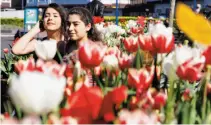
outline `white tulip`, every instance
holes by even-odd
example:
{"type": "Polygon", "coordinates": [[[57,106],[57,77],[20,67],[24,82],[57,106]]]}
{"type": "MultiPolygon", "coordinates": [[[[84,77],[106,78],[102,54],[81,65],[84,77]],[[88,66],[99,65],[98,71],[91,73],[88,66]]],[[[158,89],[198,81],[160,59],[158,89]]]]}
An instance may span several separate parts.
{"type": "Polygon", "coordinates": [[[66,83],[66,80],[64,76],[59,77],[55,77],[51,75],[42,73],[36,71],[32,72],[24,71],[26,72],[22,72],[19,76],[13,76],[11,82],[9,90],[9,93],[15,105],[22,109],[25,113],[38,115],[42,114],[47,113],[57,108],[60,103],[62,100],[65,87],[66,83]]]}
{"type": "Polygon", "coordinates": [[[57,48],[57,41],[53,40],[47,40],[43,41],[38,41],[35,45],[35,52],[38,57],[44,60],[48,60],[53,59],[56,54],[57,48]]]}
{"type": "Polygon", "coordinates": [[[112,70],[114,67],[114,69],[118,68],[118,60],[116,56],[112,54],[113,55],[106,55],[103,60],[102,64],[104,67],[112,70]]]}

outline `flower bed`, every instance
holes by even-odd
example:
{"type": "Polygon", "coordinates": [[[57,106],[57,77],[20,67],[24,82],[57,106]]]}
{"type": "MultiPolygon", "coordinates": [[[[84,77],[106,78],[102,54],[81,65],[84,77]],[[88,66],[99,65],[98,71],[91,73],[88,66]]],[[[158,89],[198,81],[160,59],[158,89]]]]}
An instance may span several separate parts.
{"type": "MultiPolygon", "coordinates": [[[[1,68],[5,78],[8,78],[9,90],[9,96],[11,97],[12,105],[16,108],[8,111],[2,115],[2,123],[28,123],[67,124],[128,124],[210,124],[211,122],[211,63],[210,55],[211,51],[211,46],[210,42],[202,47],[199,41],[191,47],[186,44],[175,44],[172,28],[164,26],[161,21],[157,21],[155,25],[147,25],[144,17],[138,17],[137,20],[130,20],[123,26],[117,26],[112,23],[97,19],[96,27],[102,34],[104,44],[97,44],[93,42],[85,42],[81,44],[77,52],[78,58],[74,65],[71,63],[63,63],[59,64],[44,55],[37,49],[36,53],[43,58],[36,61],[31,57],[17,61],[17,57],[11,54],[5,49],[5,59],[1,63],[1,68]],[[15,116],[10,112],[15,110],[15,116]]],[[[47,52],[53,53],[47,50],[47,52]]]]}

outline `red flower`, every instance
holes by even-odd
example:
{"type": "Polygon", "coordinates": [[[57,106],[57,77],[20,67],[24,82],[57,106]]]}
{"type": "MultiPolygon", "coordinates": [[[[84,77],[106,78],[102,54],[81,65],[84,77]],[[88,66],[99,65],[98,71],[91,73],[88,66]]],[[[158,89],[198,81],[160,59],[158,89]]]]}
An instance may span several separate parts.
{"type": "Polygon", "coordinates": [[[134,56],[130,55],[123,54],[122,57],[120,57],[118,58],[119,66],[121,69],[130,68],[133,61],[133,57],[134,56]]]}
{"type": "Polygon", "coordinates": [[[82,44],[79,48],[79,60],[83,66],[87,67],[88,68],[93,68],[100,65],[100,64],[103,60],[104,55],[106,51],[106,47],[102,45],[94,43],[95,42],[84,42],[84,44],[82,44]]]}
{"type": "Polygon", "coordinates": [[[138,37],[138,41],[141,49],[145,50],[150,52],[153,51],[154,47],[153,49],[152,38],[152,36],[150,35],[139,35],[138,37]]]}
{"type": "Polygon", "coordinates": [[[138,49],[138,43],[137,39],[136,39],[132,37],[127,37],[129,38],[124,38],[123,41],[125,48],[128,52],[136,52],[138,49]]]}
{"type": "Polygon", "coordinates": [[[185,80],[189,80],[187,81],[193,82],[199,80],[202,76],[202,72],[201,72],[204,65],[204,63],[200,62],[198,62],[192,58],[188,60],[177,68],[176,74],[182,79],[185,80]]]}
{"type": "Polygon", "coordinates": [[[143,28],[145,24],[145,17],[141,16],[138,16],[137,20],[137,24],[141,25],[143,28]]]}
{"type": "Polygon", "coordinates": [[[154,98],[154,102],[155,102],[153,107],[156,109],[159,109],[163,107],[164,106],[165,106],[167,98],[167,95],[165,93],[161,92],[157,93],[153,98],[154,98]]]}
{"type": "Polygon", "coordinates": [[[126,99],[127,99],[127,87],[125,86],[120,86],[122,87],[115,88],[111,91],[107,93],[107,94],[104,98],[101,109],[100,114],[101,118],[102,116],[106,122],[109,122],[114,120],[115,119],[114,110],[114,108],[115,104],[117,109],[119,105],[126,99]]]}
{"type": "Polygon", "coordinates": [[[6,55],[9,51],[9,49],[8,48],[4,48],[3,51],[6,55]]]}
{"type": "Polygon", "coordinates": [[[165,37],[167,36],[161,35],[157,35],[159,36],[152,36],[152,40],[153,44],[152,42],[154,49],[153,47],[153,51],[154,55],[156,53],[167,53],[171,52],[174,48],[174,38],[173,34],[170,38],[165,37]]]}
{"type": "Polygon", "coordinates": [[[47,73],[51,73],[52,75],[59,76],[63,76],[66,68],[66,64],[61,64],[61,65],[54,61],[49,61],[45,62],[39,59],[35,64],[34,58],[30,58],[24,61],[25,60],[19,60],[19,61],[15,63],[15,69],[17,73],[20,73],[26,71],[31,71],[29,72],[37,71],[47,73]]]}
{"type": "Polygon", "coordinates": [[[98,16],[94,16],[93,19],[94,24],[100,23],[104,21],[104,18],[98,16]]]}
{"type": "Polygon", "coordinates": [[[151,67],[150,70],[148,70],[144,68],[143,68],[139,70],[131,68],[129,69],[128,74],[128,85],[139,90],[140,91],[147,89],[150,85],[152,81],[154,72],[154,67],[151,67]]]}
{"type": "Polygon", "coordinates": [[[130,29],[131,33],[136,34],[143,33],[144,28],[140,26],[141,27],[133,27],[130,29]]]}
{"type": "Polygon", "coordinates": [[[190,89],[186,88],[182,95],[183,99],[186,101],[190,100],[191,98],[190,93],[190,89]]]}
{"type": "Polygon", "coordinates": [[[210,46],[203,52],[203,56],[204,55],[206,59],[205,64],[207,65],[211,65],[211,55],[210,57],[211,53],[211,46],[210,46]]]}
{"type": "Polygon", "coordinates": [[[84,124],[86,123],[87,124],[89,123],[90,125],[93,121],[93,120],[97,119],[99,114],[100,109],[103,99],[103,94],[100,88],[98,87],[87,88],[86,86],[82,86],[79,90],[72,94],[68,99],[69,108],[67,109],[61,109],[61,111],[60,111],[62,116],[71,116],[77,119],[78,119],[79,123],[84,124]]]}

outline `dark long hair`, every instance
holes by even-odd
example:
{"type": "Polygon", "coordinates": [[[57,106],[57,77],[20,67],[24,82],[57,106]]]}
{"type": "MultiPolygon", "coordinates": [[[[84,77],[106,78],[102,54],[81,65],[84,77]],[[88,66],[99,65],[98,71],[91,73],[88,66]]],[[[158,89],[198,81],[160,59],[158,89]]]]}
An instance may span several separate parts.
{"type": "Polygon", "coordinates": [[[88,38],[92,40],[93,41],[102,41],[101,37],[100,37],[101,35],[100,34],[95,27],[94,24],[92,16],[88,9],[81,7],[74,7],[70,9],[68,15],[72,15],[74,14],[79,15],[81,20],[83,21],[85,25],[88,25],[89,23],[91,24],[91,28],[88,32],[88,38]]]}
{"type": "Polygon", "coordinates": [[[67,36],[66,25],[67,13],[64,7],[60,5],[55,3],[52,3],[48,5],[48,6],[44,11],[42,15],[42,22],[45,16],[46,11],[48,8],[52,8],[56,10],[59,14],[61,18],[61,28],[60,26],[61,36],[60,36],[61,38],[63,34],[66,42],[67,38],[67,36]]]}

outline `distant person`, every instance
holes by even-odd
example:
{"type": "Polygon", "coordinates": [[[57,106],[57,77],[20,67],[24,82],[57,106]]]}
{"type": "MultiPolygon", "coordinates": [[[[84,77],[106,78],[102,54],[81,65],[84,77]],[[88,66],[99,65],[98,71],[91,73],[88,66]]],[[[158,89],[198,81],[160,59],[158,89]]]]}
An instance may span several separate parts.
{"type": "Polygon", "coordinates": [[[103,17],[104,11],[104,4],[98,0],[93,0],[93,1],[88,3],[87,6],[88,10],[90,11],[93,16],[98,16],[103,17]]]}
{"type": "Polygon", "coordinates": [[[201,8],[201,4],[197,4],[195,12],[198,14],[199,12],[200,14],[201,8]]]}

